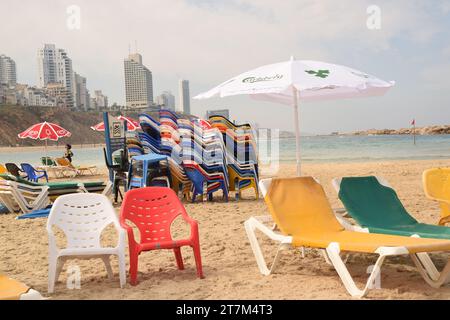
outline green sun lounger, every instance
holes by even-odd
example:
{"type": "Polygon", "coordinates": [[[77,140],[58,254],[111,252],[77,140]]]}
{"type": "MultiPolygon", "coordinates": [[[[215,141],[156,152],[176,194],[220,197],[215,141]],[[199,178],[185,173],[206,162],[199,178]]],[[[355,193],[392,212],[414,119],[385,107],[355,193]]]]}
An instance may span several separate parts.
{"type": "Polygon", "coordinates": [[[71,181],[59,182],[50,182],[45,184],[32,182],[22,178],[13,176],[8,174],[0,174],[0,178],[21,183],[26,185],[35,186],[49,186],[49,195],[60,195],[64,194],[77,192],[80,188],[84,188],[89,192],[93,192],[102,191],[106,186],[103,182],[99,181],[93,182],[75,182],[71,181]]]}
{"type": "Polygon", "coordinates": [[[402,204],[395,191],[383,179],[372,176],[366,177],[346,177],[339,179],[334,179],[333,184],[337,191],[339,198],[345,207],[348,213],[362,228],[366,228],[368,232],[386,234],[406,236],[411,236],[416,235],[423,238],[450,239],[450,228],[448,227],[421,223],[410,215],[402,204]]]}

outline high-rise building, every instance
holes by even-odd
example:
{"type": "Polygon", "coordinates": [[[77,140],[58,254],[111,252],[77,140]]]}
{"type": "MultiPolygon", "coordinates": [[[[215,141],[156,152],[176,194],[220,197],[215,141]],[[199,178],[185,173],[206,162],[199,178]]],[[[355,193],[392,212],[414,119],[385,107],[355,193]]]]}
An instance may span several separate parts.
{"type": "Polygon", "coordinates": [[[94,98],[96,103],[96,106],[98,110],[103,109],[107,109],[108,107],[108,97],[103,94],[101,90],[95,90],[94,94],[94,98]]]}
{"type": "Polygon", "coordinates": [[[190,100],[189,85],[189,81],[187,80],[180,79],[179,82],[179,103],[177,111],[181,112],[185,114],[190,114],[190,100]]]}
{"type": "Polygon", "coordinates": [[[64,49],[56,48],[54,44],[45,44],[43,48],[38,49],[37,55],[38,69],[38,86],[42,88],[46,87],[50,84],[60,83],[69,93],[66,100],[66,102],[68,107],[73,107],[73,99],[72,95],[73,91],[73,78],[72,61],[68,56],[64,49]]]}
{"type": "Polygon", "coordinates": [[[156,99],[155,103],[163,108],[168,110],[175,111],[175,96],[169,91],[165,91],[160,94],[160,95],[156,97],[156,99]]]}
{"type": "Polygon", "coordinates": [[[4,84],[10,86],[15,86],[17,82],[16,69],[16,65],[14,60],[7,56],[2,54],[1,56],[0,54],[0,84],[4,84]]]}
{"type": "Polygon", "coordinates": [[[137,53],[133,54],[130,54],[128,58],[124,60],[125,87],[126,95],[126,104],[127,108],[146,108],[153,105],[153,88],[152,75],[151,71],[142,64],[142,56],[137,53]]]}
{"type": "Polygon", "coordinates": [[[75,72],[73,72],[73,94],[74,106],[77,110],[82,111],[87,111],[89,108],[89,95],[86,84],[87,83],[86,78],[82,76],[75,72]]]}

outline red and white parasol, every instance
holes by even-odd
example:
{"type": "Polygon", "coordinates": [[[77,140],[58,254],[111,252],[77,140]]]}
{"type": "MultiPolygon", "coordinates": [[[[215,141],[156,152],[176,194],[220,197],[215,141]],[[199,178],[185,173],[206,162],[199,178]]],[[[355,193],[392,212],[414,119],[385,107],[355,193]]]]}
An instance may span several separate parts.
{"type": "MultiPolygon", "coordinates": [[[[139,123],[135,120],[131,118],[123,116],[119,116],[118,119],[124,121],[126,121],[127,125],[127,131],[135,131],[140,127],[139,123]]],[[[93,130],[102,132],[106,130],[105,129],[104,122],[101,122],[96,125],[91,127],[92,131],[93,130]]]]}
{"type": "Polygon", "coordinates": [[[30,127],[26,130],[18,134],[18,137],[22,139],[29,138],[36,140],[45,140],[45,152],[47,158],[47,140],[57,141],[60,138],[66,137],[70,137],[71,133],[67,130],[56,124],[50,123],[45,121],[41,123],[36,124],[30,127]]]}

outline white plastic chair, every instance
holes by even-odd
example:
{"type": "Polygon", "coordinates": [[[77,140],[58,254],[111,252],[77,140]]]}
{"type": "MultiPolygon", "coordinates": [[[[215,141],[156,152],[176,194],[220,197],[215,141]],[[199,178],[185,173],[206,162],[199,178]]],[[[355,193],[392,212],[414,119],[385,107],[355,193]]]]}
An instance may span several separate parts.
{"type": "Polygon", "coordinates": [[[47,224],[47,229],[49,241],[49,262],[48,285],[48,292],[53,294],[55,283],[58,279],[65,261],[69,259],[81,259],[102,258],[110,279],[113,275],[109,259],[109,255],[118,255],[120,286],[123,287],[126,281],[125,260],[126,232],[120,225],[114,209],[110,201],[106,196],[99,194],[94,194],[78,193],[74,194],[64,195],[57,198],[52,207],[47,224]],[[118,243],[116,247],[102,247],[100,241],[102,231],[110,224],[113,224],[119,235],[118,243]],[[57,247],[56,240],[52,227],[55,226],[59,228],[65,233],[67,243],[67,247],[63,249],[57,247]]]}

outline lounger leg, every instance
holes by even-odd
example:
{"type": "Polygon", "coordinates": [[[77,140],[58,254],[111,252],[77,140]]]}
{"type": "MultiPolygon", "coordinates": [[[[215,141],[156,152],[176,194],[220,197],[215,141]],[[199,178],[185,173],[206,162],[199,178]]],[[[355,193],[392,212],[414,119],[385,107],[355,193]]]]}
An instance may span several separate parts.
{"type": "MultiPolygon", "coordinates": [[[[437,278],[435,274],[433,275],[434,272],[429,273],[429,267],[424,264],[423,256],[419,257],[418,258],[418,254],[412,254],[410,255],[418,270],[421,275],[428,284],[434,288],[438,288],[444,284],[448,282],[449,278],[450,270],[450,260],[446,265],[442,271],[437,278]]],[[[435,267],[433,268],[437,271],[435,267]]]]}
{"type": "Polygon", "coordinates": [[[428,253],[417,253],[416,255],[418,259],[421,263],[422,265],[425,269],[429,276],[432,280],[436,280],[439,278],[440,274],[435,265],[431,259],[428,253]]]}
{"type": "Polygon", "coordinates": [[[110,262],[110,258],[109,255],[104,255],[106,256],[102,256],[101,258],[103,261],[105,265],[105,267],[107,271],[108,277],[109,279],[113,279],[113,273],[110,262]]]}
{"type": "Polygon", "coordinates": [[[264,232],[264,227],[270,232],[272,231],[263,225],[259,226],[256,225],[257,221],[251,218],[244,223],[244,224],[249,241],[257,262],[258,267],[260,272],[264,275],[268,275],[272,273],[279,258],[279,252],[289,246],[285,243],[281,243],[278,248],[274,261],[270,269],[268,268],[263,255],[255,234],[255,229],[257,228],[264,232]]]}
{"type": "Polygon", "coordinates": [[[329,258],[327,254],[327,251],[325,250],[319,250],[321,251],[323,256],[325,260],[328,265],[332,265],[332,263],[329,258]]]}
{"type": "Polygon", "coordinates": [[[382,265],[386,256],[381,254],[375,264],[371,273],[363,290],[358,289],[353,279],[345,265],[340,256],[340,249],[338,243],[330,243],[326,250],[329,258],[347,290],[352,296],[360,298],[364,297],[367,293],[371,285],[379,274],[382,265]]]}

